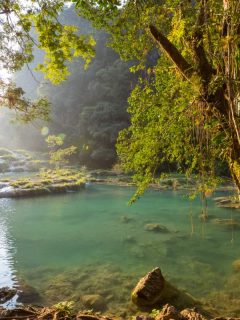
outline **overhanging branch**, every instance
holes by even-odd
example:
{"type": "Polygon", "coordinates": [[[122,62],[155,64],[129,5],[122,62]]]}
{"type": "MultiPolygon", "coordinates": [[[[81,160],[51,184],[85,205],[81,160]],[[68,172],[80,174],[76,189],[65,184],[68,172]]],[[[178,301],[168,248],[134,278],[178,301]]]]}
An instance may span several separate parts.
{"type": "Polygon", "coordinates": [[[193,74],[193,70],[192,66],[188,63],[179,51],[156,27],[152,25],[150,25],[150,31],[152,35],[155,40],[164,51],[171,60],[177,67],[180,72],[186,77],[189,78],[193,74]]]}

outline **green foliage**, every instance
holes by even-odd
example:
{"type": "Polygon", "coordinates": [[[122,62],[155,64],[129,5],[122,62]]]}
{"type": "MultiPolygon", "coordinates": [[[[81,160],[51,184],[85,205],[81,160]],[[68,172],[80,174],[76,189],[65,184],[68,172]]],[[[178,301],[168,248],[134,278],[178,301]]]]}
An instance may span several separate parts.
{"type": "Polygon", "coordinates": [[[77,147],[75,146],[71,146],[67,148],[60,148],[63,144],[64,143],[65,135],[59,135],[57,136],[53,135],[49,135],[46,140],[47,143],[50,150],[49,152],[50,160],[50,164],[54,164],[57,168],[66,164],[70,161],[67,159],[77,151],[77,147]]]}
{"type": "Polygon", "coordinates": [[[61,164],[61,165],[69,163],[68,162],[68,160],[66,158],[70,156],[76,152],[77,151],[77,147],[75,146],[70,146],[70,147],[62,149],[57,150],[51,153],[50,159],[50,163],[55,164],[58,166],[61,164]]]}
{"type": "Polygon", "coordinates": [[[64,137],[65,139],[64,135],[57,135],[59,136],[53,135],[49,135],[46,139],[46,141],[48,145],[49,148],[53,149],[57,146],[62,146],[64,142],[64,137]]]}
{"type": "MultiPolygon", "coordinates": [[[[131,116],[131,125],[121,133],[118,142],[118,153],[125,169],[135,174],[135,180],[139,183],[138,196],[153,179],[160,177],[163,164],[167,162],[188,174],[195,173],[199,174],[201,192],[214,185],[216,163],[220,159],[228,163],[233,178],[240,190],[239,158],[240,148],[238,101],[239,97],[239,5],[233,0],[227,1],[224,8],[222,0],[213,0],[196,2],[175,0],[147,1],[142,0],[130,1],[74,0],[78,14],[91,20],[96,27],[103,28],[111,35],[107,43],[118,52],[123,60],[135,59],[135,66],[131,65],[131,72],[142,71],[138,82],[129,99],[129,112],[131,116]],[[156,52],[160,48],[161,54],[156,52]]],[[[76,141],[81,148],[81,158],[104,161],[104,155],[112,151],[118,130],[125,128],[128,121],[120,112],[124,104],[120,101],[127,95],[116,96],[114,76],[125,69],[118,60],[112,64],[98,66],[90,71],[96,75],[95,80],[86,82],[91,97],[87,99],[85,92],[81,92],[81,98],[69,95],[68,102],[65,93],[61,109],[55,109],[54,116],[57,123],[64,123],[67,128],[65,111],[69,104],[73,105],[81,104],[76,113],[68,114],[70,126],[76,125],[78,132],[71,132],[71,139],[76,141]]],[[[32,49],[28,36],[33,21],[39,36],[39,47],[47,52],[46,58],[40,68],[53,83],[59,83],[69,75],[69,69],[66,62],[80,56],[88,63],[93,56],[93,39],[85,34],[79,35],[77,27],[58,23],[58,16],[63,7],[64,1],[44,2],[22,12],[18,3],[9,7],[20,16],[18,23],[27,39],[24,43],[24,54],[14,68],[22,65],[24,60],[30,62],[32,49]]],[[[17,97],[20,102],[23,91],[13,87],[8,98],[4,100],[14,109],[16,105],[12,96],[17,97]]],[[[59,163],[64,157],[64,151],[58,152],[54,150],[56,158],[52,160],[59,163]]],[[[79,79],[73,75],[74,91],[80,87],[79,79]]],[[[122,86],[120,92],[124,92],[126,83],[124,78],[119,77],[122,86]]],[[[114,151],[106,161],[110,164],[116,157],[114,151]]],[[[65,150],[66,155],[72,153],[73,149],[65,150]]],[[[25,110],[26,106],[24,101],[20,109],[25,110]]],[[[8,63],[18,61],[16,56],[8,63]]],[[[57,106],[60,99],[55,97],[55,103],[57,106]]],[[[7,23],[3,28],[10,30],[7,23]]]]}
{"type": "Polygon", "coordinates": [[[13,83],[5,83],[0,80],[0,86],[2,93],[0,96],[0,107],[7,107],[11,110],[15,111],[17,119],[25,123],[33,120],[37,118],[44,120],[49,120],[49,102],[45,98],[41,98],[37,100],[33,101],[30,100],[25,97],[25,93],[22,88],[18,87],[13,83]]]}
{"type": "Polygon", "coordinates": [[[157,309],[153,309],[149,315],[149,316],[154,318],[154,319],[158,316],[161,311],[157,309]]]}
{"type": "MultiPolygon", "coordinates": [[[[39,2],[34,0],[26,1],[23,4],[21,0],[10,1],[4,0],[0,2],[0,66],[1,70],[9,72],[17,71],[22,68],[24,64],[29,64],[33,59],[33,49],[35,45],[46,53],[43,63],[39,64],[37,69],[45,72],[45,77],[57,85],[70,74],[67,62],[68,63],[81,56],[85,62],[86,68],[95,54],[94,48],[95,42],[92,36],[81,34],[76,26],[70,25],[65,25],[59,22],[58,18],[60,13],[64,8],[64,1],[58,0],[53,1],[45,0],[39,2]],[[38,40],[33,38],[31,33],[33,26],[38,35],[38,40]]],[[[36,101],[31,101],[27,99],[22,89],[5,79],[0,79],[0,106],[7,107],[17,112],[18,119],[27,122],[39,118],[47,121],[49,113],[49,104],[43,97],[36,101]]]]}
{"type": "Polygon", "coordinates": [[[47,169],[41,169],[40,173],[35,176],[31,176],[31,178],[23,178],[15,180],[7,180],[12,187],[16,189],[34,189],[32,190],[39,189],[37,190],[44,189],[48,189],[54,186],[70,187],[73,186],[81,186],[85,181],[85,176],[82,172],[74,170],[66,169],[57,169],[53,170],[47,169]]]}
{"type": "Polygon", "coordinates": [[[80,29],[84,32],[93,34],[96,41],[96,56],[88,70],[84,71],[84,67],[82,62],[78,61],[71,66],[72,75],[67,81],[58,87],[45,84],[41,86],[40,91],[43,95],[49,97],[52,107],[52,112],[51,116],[52,120],[48,126],[53,133],[61,131],[66,133],[66,144],[70,145],[72,144],[77,146],[79,151],[78,156],[79,162],[90,167],[108,168],[112,166],[117,157],[115,149],[115,145],[119,131],[129,125],[129,117],[126,111],[127,103],[127,99],[136,77],[129,72],[129,67],[133,64],[122,62],[119,57],[113,50],[106,47],[107,34],[93,29],[90,24],[82,19],[77,18],[72,9],[67,9],[63,18],[65,23],[76,20],[80,29]]]}
{"type": "Polygon", "coordinates": [[[189,175],[193,173],[199,174],[199,192],[207,192],[215,186],[216,167],[220,160],[227,162],[240,191],[240,177],[238,167],[240,160],[239,116],[236,105],[239,95],[239,78],[238,66],[239,49],[239,5],[234,1],[228,1],[224,12],[222,0],[200,1],[198,3],[166,0],[158,1],[126,1],[120,7],[113,1],[109,1],[111,10],[106,3],[97,1],[76,1],[79,14],[88,18],[98,27],[103,28],[111,34],[110,45],[120,54],[123,59],[138,59],[137,64],[130,69],[134,72],[140,70],[144,70],[144,77],[140,78],[129,99],[129,112],[131,116],[131,126],[120,133],[117,149],[124,169],[135,174],[134,178],[138,183],[139,187],[135,197],[139,196],[150,182],[161,176],[162,166],[166,162],[175,166],[189,175]],[[154,48],[159,48],[161,52],[154,62],[150,57],[154,55],[154,48]],[[187,67],[181,66],[180,57],[187,67]],[[227,28],[228,36],[224,35],[224,28],[227,28]],[[231,72],[231,81],[227,79],[231,72]],[[156,29],[154,34],[152,26],[156,29]]]}
{"type": "Polygon", "coordinates": [[[50,80],[54,84],[58,84],[67,78],[70,74],[66,61],[73,61],[73,59],[81,56],[86,61],[85,67],[86,69],[95,53],[93,47],[95,44],[93,37],[83,35],[79,36],[77,33],[78,29],[76,26],[62,26],[57,20],[53,21],[51,20],[45,21],[45,16],[41,14],[36,19],[35,17],[38,34],[38,38],[40,42],[40,48],[47,52],[43,63],[38,66],[37,70],[44,72],[46,78],[50,80]]]}
{"type": "Polygon", "coordinates": [[[63,301],[61,302],[60,302],[54,305],[53,307],[56,311],[61,313],[64,316],[68,316],[68,317],[73,315],[74,301],[63,301]]]}

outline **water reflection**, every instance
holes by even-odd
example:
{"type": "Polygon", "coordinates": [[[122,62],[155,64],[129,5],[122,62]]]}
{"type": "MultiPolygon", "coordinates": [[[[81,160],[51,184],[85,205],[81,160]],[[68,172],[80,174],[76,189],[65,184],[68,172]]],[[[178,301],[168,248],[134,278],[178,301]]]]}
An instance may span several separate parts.
{"type": "MultiPolygon", "coordinates": [[[[14,258],[15,248],[14,241],[10,232],[10,223],[11,215],[13,214],[13,210],[10,204],[12,200],[8,199],[1,199],[0,202],[0,287],[13,287],[16,283],[16,279],[14,267],[14,258]]],[[[11,301],[5,304],[5,306],[7,305],[8,307],[15,303],[15,299],[12,299],[11,301]]]]}

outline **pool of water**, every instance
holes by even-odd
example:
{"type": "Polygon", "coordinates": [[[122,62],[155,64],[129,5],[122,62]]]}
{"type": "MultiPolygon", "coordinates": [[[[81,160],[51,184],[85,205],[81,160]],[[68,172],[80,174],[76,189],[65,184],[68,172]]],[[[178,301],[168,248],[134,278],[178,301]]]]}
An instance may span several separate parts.
{"type": "Polygon", "coordinates": [[[234,219],[240,222],[240,212],[216,207],[211,199],[208,200],[208,212],[210,219],[203,221],[199,218],[202,206],[198,198],[191,202],[181,192],[149,190],[141,199],[131,206],[127,204],[135,189],[128,187],[124,187],[92,184],[80,192],[61,195],[21,199],[0,199],[0,286],[16,286],[31,293],[22,300],[27,302],[52,304],[62,300],[73,300],[81,306],[81,296],[97,293],[103,297],[106,311],[110,309],[120,313],[131,307],[128,303],[131,290],[142,275],[159,265],[167,280],[207,304],[209,308],[218,309],[222,314],[233,315],[239,314],[240,296],[240,271],[233,268],[233,262],[240,258],[240,230],[215,223],[215,219],[234,219]],[[146,224],[162,224],[170,231],[165,233],[146,230],[146,224]]]}

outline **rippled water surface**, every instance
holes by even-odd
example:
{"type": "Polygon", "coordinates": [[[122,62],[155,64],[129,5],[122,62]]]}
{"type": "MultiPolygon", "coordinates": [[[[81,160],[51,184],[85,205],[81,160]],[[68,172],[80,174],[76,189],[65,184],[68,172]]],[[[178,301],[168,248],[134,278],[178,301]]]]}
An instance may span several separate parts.
{"type": "Polygon", "coordinates": [[[240,230],[236,227],[228,227],[214,223],[216,218],[240,220],[240,212],[216,207],[209,198],[208,203],[208,212],[211,219],[205,222],[200,221],[201,204],[197,198],[192,204],[180,192],[150,190],[134,205],[128,207],[127,203],[133,192],[133,188],[99,185],[90,185],[86,190],[76,193],[36,198],[17,199],[0,199],[0,286],[16,286],[33,290],[32,299],[28,297],[28,302],[52,304],[60,300],[74,300],[79,302],[82,295],[97,293],[104,297],[106,309],[124,310],[130,295],[131,289],[141,276],[156,266],[160,266],[166,278],[174,284],[224,313],[231,315],[239,313],[240,297],[240,270],[234,270],[232,264],[236,259],[240,259],[240,230]],[[158,223],[168,228],[168,233],[145,231],[145,224],[158,223]]]}

